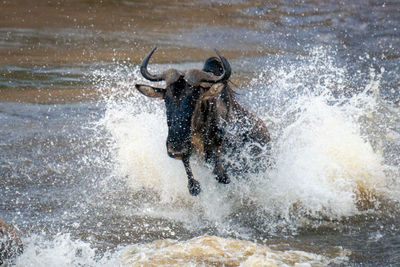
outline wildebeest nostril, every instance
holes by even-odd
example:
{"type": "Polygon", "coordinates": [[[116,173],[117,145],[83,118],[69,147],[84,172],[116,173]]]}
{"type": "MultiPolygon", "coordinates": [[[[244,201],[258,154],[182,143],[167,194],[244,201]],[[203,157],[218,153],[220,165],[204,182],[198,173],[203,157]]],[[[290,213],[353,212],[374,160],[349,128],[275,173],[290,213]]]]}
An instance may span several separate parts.
{"type": "Polygon", "coordinates": [[[190,155],[191,151],[190,152],[190,148],[185,145],[182,145],[176,146],[169,142],[167,142],[167,151],[169,156],[173,158],[180,159],[181,159],[186,156],[190,155]]]}
{"type": "Polygon", "coordinates": [[[174,146],[167,142],[167,151],[169,156],[173,158],[182,158],[182,154],[181,151],[180,151],[174,147],[174,146]]]}

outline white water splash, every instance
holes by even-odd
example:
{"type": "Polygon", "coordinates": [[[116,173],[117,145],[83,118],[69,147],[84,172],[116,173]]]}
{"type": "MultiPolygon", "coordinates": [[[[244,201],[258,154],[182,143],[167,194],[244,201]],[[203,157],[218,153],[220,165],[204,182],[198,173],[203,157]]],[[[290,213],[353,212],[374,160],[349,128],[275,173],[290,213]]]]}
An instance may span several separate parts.
{"type": "MultiPolygon", "coordinates": [[[[195,177],[200,181],[203,191],[199,197],[193,198],[188,193],[186,175],[182,163],[167,156],[165,145],[167,131],[163,105],[161,101],[148,99],[135,92],[131,94],[122,101],[117,101],[114,94],[108,101],[109,105],[103,123],[114,143],[116,175],[126,180],[133,191],[148,190],[157,197],[158,201],[144,202],[138,213],[184,222],[191,228],[212,226],[223,232],[232,232],[247,237],[247,227],[240,226],[235,217],[246,207],[250,218],[263,221],[258,227],[264,227],[266,231],[274,231],[274,227],[286,225],[296,229],[304,218],[321,219],[337,219],[354,216],[379,205],[379,199],[388,192],[388,185],[394,178],[388,176],[384,157],[375,136],[370,134],[383,126],[374,126],[374,113],[381,103],[379,97],[380,75],[371,70],[370,80],[361,82],[357,92],[350,92],[355,78],[349,77],[345,68],[336,65],[333,57],[323,50],[315,49],[309,57],[299,58],[293,64],[287,63],[271,70],[267,66],[257,79],[253,80],[246,96],[253,110],[265,120],[273,136],[273,155],[276,165],[265,173],[253,175],[241,180],[235,180],[229,185],[222,185],[217,183],[204,163],[195,158],[191,161],[195,177]]],[[[136,68],[133,76],[119,86],[132,88],[134,82],[140,80],[136,68]]],[[[386,139],[384,135],[377,138],[386,139]]]]}
{"type": "Polygon", "coordinates": [[[378,96],[381,74],[376,75],[371,69],[370,80],[365,82],[363,89],[349,97],[343,96],[350,93],[349,80],[355,77],[348,77],[344,68],[335,65],[332,57],[328,56],[324,50],[317,49],[312,52],[311,58],[303,58],[301,62],[293,65],[285,65],[273,70],[272,76],[267,79],[265,73],[253,82],[253,86],[261,85],[264,94],[261,98],[269,105],[263,109],[265,116],[271,123],[274,130],[276,167],[268,176],[268,183],[255,187],[257,194],[256,200],[267,211],[288,220],[293,215],[320,218],[338,219],[359,214],[366,206],[371,207],[371,203],[377,205],[376,198],[383,197],[388,191],[389,179],[386,174],[387,167],[381,150],[371,145],[371,132],[363,131],[368,125],[363,124],[364,118],[371,118],[378,105],[378,96]]]}
{"type": "Polygon", "coordinates": [[[50,239],[40,235],[34,235],[23,239],[24,247],[24,253],[18,257],[15,262],[15,266],[20,267],[34,267],[57,266],[61,267],[78,266],[122,266],[120,259],[120,253],[118,252],[111,255],[109,252],[101,257],[96,256],[96,249],[92,248],[89,243],[81,240],[73,240],[69,234],[58,234],[50,239]]]}
{"type": "Polygon", "coordinates": [[[267,210],[276,213],[285,218],[289,218],[294,207],[305,212],[308,216],[317,217],[322,216],[335,219],[345,216],[357,215],[359,211],[357,207],[358,195],[364,190],[380,193],[384,191],[386,183],[382,156],[374,151],[369,143],[362,138],[359,131],[355,125],[347,119],[339,108],[327,105],[323,99],[317,97],[310,100],[305,109],[298,117],[296,121],[284,129],[276,144],[276,168],[269,176],[268,182],[262,187],[256,186],[260,201],[267,210]]]}

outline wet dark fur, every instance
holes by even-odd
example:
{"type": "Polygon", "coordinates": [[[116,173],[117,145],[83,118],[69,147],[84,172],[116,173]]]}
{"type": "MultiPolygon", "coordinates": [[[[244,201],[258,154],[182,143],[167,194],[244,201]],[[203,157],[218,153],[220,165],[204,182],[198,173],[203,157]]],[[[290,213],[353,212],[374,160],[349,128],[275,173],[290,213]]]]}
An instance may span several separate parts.
{"type": "MultiPolygon", "coordinates": [[[[254,155],[260,154],[270,141],[270,136],[264,123],[237,102],[233,91],[227,82],[213,85],[209,90],[219,92],[204,93],[197,102],[193,116],[191,129],[192,133],[192,142],[195,150],[204,156],[205,161],[214,165],[214,173],[218,181],[222,183],[229,183],[229,177],[224,167],[224,162],[223,158],[224,154],[229,154],[230,157],[239,153],[243,146],[248,145],[252,146],[251,153],[254,155]]],[[[242,166],[244,170],[247,167],[242,166]]]]}

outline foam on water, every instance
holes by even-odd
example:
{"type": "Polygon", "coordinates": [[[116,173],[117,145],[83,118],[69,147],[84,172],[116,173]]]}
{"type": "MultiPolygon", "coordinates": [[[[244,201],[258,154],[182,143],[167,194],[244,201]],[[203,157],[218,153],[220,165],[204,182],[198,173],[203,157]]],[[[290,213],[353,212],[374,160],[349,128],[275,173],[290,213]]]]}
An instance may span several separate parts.
{"type": "Polygon", "coordinates": [[[24,246],[24,251],[22,255],[18,257],[14,263],[17,267],[40,266],[109,266],[121,266],[119,251],[114,253],[115,254],[107,253],[101,257],[97,255],[96,249],[92,248],[90,244],[81,240],[73,240],[69,234],[58,234],[50,239],[46,238],[42,235],[33,235],[23,240],[24,246]]]}
{"type": "Polygon", "coordinates": [[[99,256],[96,250],[92,248],[88,242],[72,239],[69,234],[59,234],[50,240],[37,234],[23,240],[25,245],[24,252],[12,265],[19,266],[125,266],[218,266],[222,265],[237,266],[324,266],[334,263],[342,263],[348,259],[349,252],[339,247],[328,256],[324,256],[297,250],[277,250],[251,242],[213,236],[201,236],[185,241],[180,241],[168,239],[160,240],[145,244],[137,244],[119,248],[113,253],[107,251],[105,255],[99,256]]]}
{"type": "Polygon", "coordinates": [[[158,240],[152,243],[132,246],[126,249],[123,254],[122,261],[128,266],[244,266],[325,266],[331,263],[339,263],[346,259],[346,251],[338,249],[336,256],[331,258],[301,251],[278,251],[252,242],[211,236],[202,236],[183,242],[168,239],[162,240],[158,240]]]}

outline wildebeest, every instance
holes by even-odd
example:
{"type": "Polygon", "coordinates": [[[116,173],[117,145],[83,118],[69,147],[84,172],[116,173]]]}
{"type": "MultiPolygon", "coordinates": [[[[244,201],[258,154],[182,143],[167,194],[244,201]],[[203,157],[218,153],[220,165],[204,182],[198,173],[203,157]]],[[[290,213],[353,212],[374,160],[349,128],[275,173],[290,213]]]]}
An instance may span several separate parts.
{"type": "Polygon", "coordinates": [[[156,50],[156,46],[143,60],[140,67],[141,73],[145,79],[153,82],[166,81],[166,88],[159,88],[147,85],[136,84],[136,88],[144,95],[155,98],[162,98],[165,103],[168,128],[168,135],[166,143],[168,154],[171,158],[182,159],[188,178],[188,188],[191,195],[198,195],[201,191],[199,182],[194,179],[190,164],[190,158],[194,150],[204,157],[205,161],[214,165],[213,172],[220,183],[228,184],[230,180],[223,159],[223,154],[237,152],[246,144],[252,144],[252,150],[255,154],[260,153],[260,149],[268,145],[270,138],[267,128],[263,122],[239,104],[235,98],[235,94],[228,83],[231,73],[231,66],[225,57],[215,50],[218,56],[207,59],[202,70],[196,69],[191,69],[185,72],[170,68],[160,74],[150,74],[147,68],[150,58],[156,50]]]}

